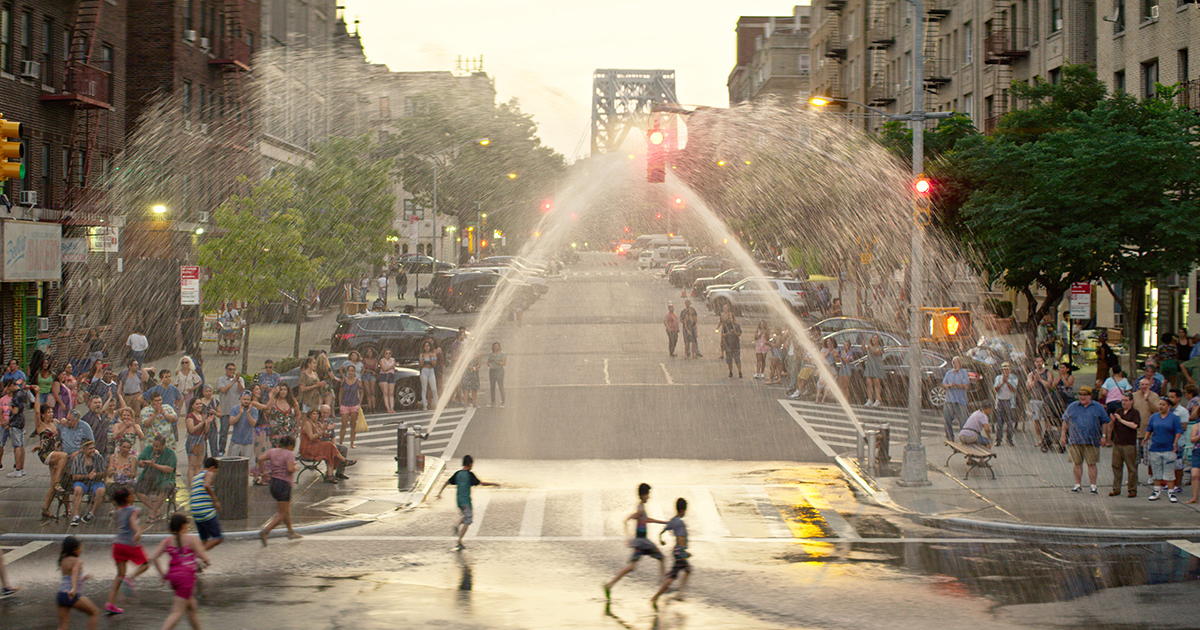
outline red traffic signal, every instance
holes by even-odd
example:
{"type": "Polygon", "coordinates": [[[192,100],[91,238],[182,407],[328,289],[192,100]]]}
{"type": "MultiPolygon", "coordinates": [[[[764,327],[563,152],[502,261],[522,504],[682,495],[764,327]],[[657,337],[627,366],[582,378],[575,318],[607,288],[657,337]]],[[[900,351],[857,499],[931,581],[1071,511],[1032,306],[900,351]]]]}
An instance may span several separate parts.
{"type": "Polygon", "coordinates": [[[656,127],[648,130],[647,135],[647,183],[665,183],[666,143],[667,139],[666,131],[656,127]]]}
{"type": "Polygon", "coordinates": [[[914,191],[918,196],[927,197],[930,195],[932,188],[932,183],[924,174],[918,176],[914,182],[914,191]]]}
{"type": "Polygon", "coordinates": [[[550,212],[553,206],[551,201],[544,201],[541,206],[542,212],[550,212]]]}
{"type": "Polygon", "coordinates": [[[676,196],[673,200],[674,207],[678,209],[684,207],[684,201],[682,197],[676,196]]]}

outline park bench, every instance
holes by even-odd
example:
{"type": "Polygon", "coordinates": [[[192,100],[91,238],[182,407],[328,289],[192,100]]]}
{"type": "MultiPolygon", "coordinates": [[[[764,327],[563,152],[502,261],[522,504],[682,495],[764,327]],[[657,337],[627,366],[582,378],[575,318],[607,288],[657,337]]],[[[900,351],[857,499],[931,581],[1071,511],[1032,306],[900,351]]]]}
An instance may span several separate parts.
{"type": "Polygon", "coordinates": [[[945,444],[952,450],[944,466],[949,467],[950,460],[959,453],[965,457],[968,468],[964,479],[968,479],[971,470],[976,468],[985,469],[991,473],[992,479],[995,479],[995,473],[989,461],[996,456],[994,452],[977,444],[964,444],[946,439],[945,444]]]}

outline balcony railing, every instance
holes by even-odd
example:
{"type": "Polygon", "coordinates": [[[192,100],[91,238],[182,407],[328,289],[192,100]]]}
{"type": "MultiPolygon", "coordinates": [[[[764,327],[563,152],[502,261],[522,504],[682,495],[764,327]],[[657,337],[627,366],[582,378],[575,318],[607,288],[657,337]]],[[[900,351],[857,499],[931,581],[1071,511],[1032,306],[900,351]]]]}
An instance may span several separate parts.
{"type": "Polygon", "coordinates": [[[949,14],[954,4],[954,0],[926,0],[925,9],[932,19],[939,19],[949,14]]]}
{"type": "Polygon", "coordinates": [[[214,58],[208,62],[212,65],[223,65],[234,66],[249,71],[252,53],[250,45],[239,37],[228,37],[223,40],[214,52],[214,58]]]}
{"type": "Polygon", "coordinates": [[[946,59],[932,59],[926,58],[923,64],[923,71],[925,86],[935,88],[947,84],[951,82],[952,64],[950,60],[946,59]]]}
{"type": "Polygon", "coordinates": [[[1180,91],[1176,98],[1179,105],[1185,108],[1200,112],[1200,79],[1194,79],[1180,85],[1180,91]]]}
{"type": "Polygon", "coordinates": [[[985,52],[986,56],[985,63],[1000,64],[1012,64],[1015,60],[1027,57],[1029,53],[1029,29],[1006,28],[993,30],[985,39],[985,52]]]}
{"type": "Polygon", "coordinates": [[[871,48],[885,48],[894,44],[896,38],[894,25],[881,21],[870,26],[867,31],[868,43],[871,48]]]}
{"type": "Polygon", "coordinates": [[[40,99],[44,101],[59,101],[72,102],[78,107],[111,109],[111,74],[96,67],[71,61],[56,61],[50,75],[55,80],[54,93],[43,93],[40,99]]]}
{"type": "Polygon", "coordinates": [[[875,84],[868,87],[867,92],[867,104],[873,106],[887,105],[896,102],[899,92],[899,85],[895,83],[888,83],[884,82],[875,84]]]}

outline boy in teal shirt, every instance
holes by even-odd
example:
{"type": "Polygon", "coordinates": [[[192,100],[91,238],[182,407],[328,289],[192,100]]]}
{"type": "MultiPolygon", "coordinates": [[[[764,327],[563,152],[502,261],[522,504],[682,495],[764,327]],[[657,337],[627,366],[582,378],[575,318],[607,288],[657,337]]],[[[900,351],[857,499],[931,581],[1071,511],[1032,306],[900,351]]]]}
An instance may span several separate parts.
{"type": "Polygon", "coordinates": [[[443,491],[452,483],[456,485],[456,501],[462,515],[460,522],[455,527],[455,531],[458,535],[456,549],[461,550],[465,548],[462,542],[464,536],[469,526],[473,521],[473,512],[471,500],[471,487],[477,485],[483,486],[500,487],[498,483],[481,481],[472,471],[473,465],[473,458],[469,455],[465,455],[463,459],[463,468],[451,475],[437,495],[439,499],[443,491]]]}

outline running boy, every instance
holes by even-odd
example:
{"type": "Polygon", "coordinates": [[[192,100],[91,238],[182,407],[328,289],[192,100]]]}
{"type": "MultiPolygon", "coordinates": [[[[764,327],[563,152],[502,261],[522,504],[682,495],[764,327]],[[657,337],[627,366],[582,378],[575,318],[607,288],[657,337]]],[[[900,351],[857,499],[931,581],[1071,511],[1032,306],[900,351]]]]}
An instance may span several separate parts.
{"type": "Polygon", "coordinates": [[[648,556],[655,558],[660,564],[660,581],[663,577],[664,569],[664,556],[655,544],[647,538],[647,523],[666,524],[667,522],[647,517],[645,505],[649,498],[651,488],[649,484],[641,483],[638,488],[639,502],[632,513],[624,521],[634,520],[636,522],[635,537],[630,541],[629,545],[633,550],[629,563],[609,581],[603,585],[606,598],[611,599],[611,588],[623,577],[635,569],[641,557],[648,556]]]}
{"type": "Polygon", "coordinates": [[[208,457],[203,461],[204,469],[190,480],[189,495],[190,507],[197,531],[206,551],[210,550],[224,541],[218,514],[220,505],[213,490],[213,485],[216,473],[219,467],[219,462],[216,458],[208,457]]]}
{"type": "Polygon", "coordinates": [[[463,459],[463,468],[451,475],[438,494],[437,498],[441,497],[442,492],[452,483],[456,485],[457,491],[456,500],[462,516],[459,524],[454,527],[458,537],[456,549],[461,550],[465,548],[462,542],[464,536],[469,526],[473,521],[473,512],[471,500],[471,487],[476,485],[498,487],[500,483],[488,482],[483,482],[472,472],[473,464],[473,458],[469,455],[465,455],[463,459]]]}
{"type": "Polygon", "coordinates": [[[132,494],[128,489],[120,488],[112,497],[118,508],[115,514],[117,533],[112,546],[112,556],[117,568],[117,574],[112,583],[104,610],[111,615],[120,614],[125,611],[115,605],[119,587],[123,581],[129,590],[133,592],[133,580],[150,568],[140,541],[143,531],[139,521],[141,509],[132,505],[132,494]],[[129,561],[139,566],[131,577],[126,577],[126,566],[129,561]]]}
{"type": "Polygon", "coordinates": [[[675,544],[673,550],[674,563],[671,570],[667,573],[660,588],[651,599],[652,606],[657,610],[657,599],[665,593],[673,581],[678,578],[680,573],[684,573],[679,589],[680,595],[685,588],[691,572],[691,567],[688,561],[690,554],[687,550],[687,531],[683,520],[687,507],[687,501],[682,497],[677,499],[676,506],[677,512],[676,516],[669,520],[659,538],[660,543],[663,543],[663,534],[668,531],[672,532],[675,539],[675,544]]]}

